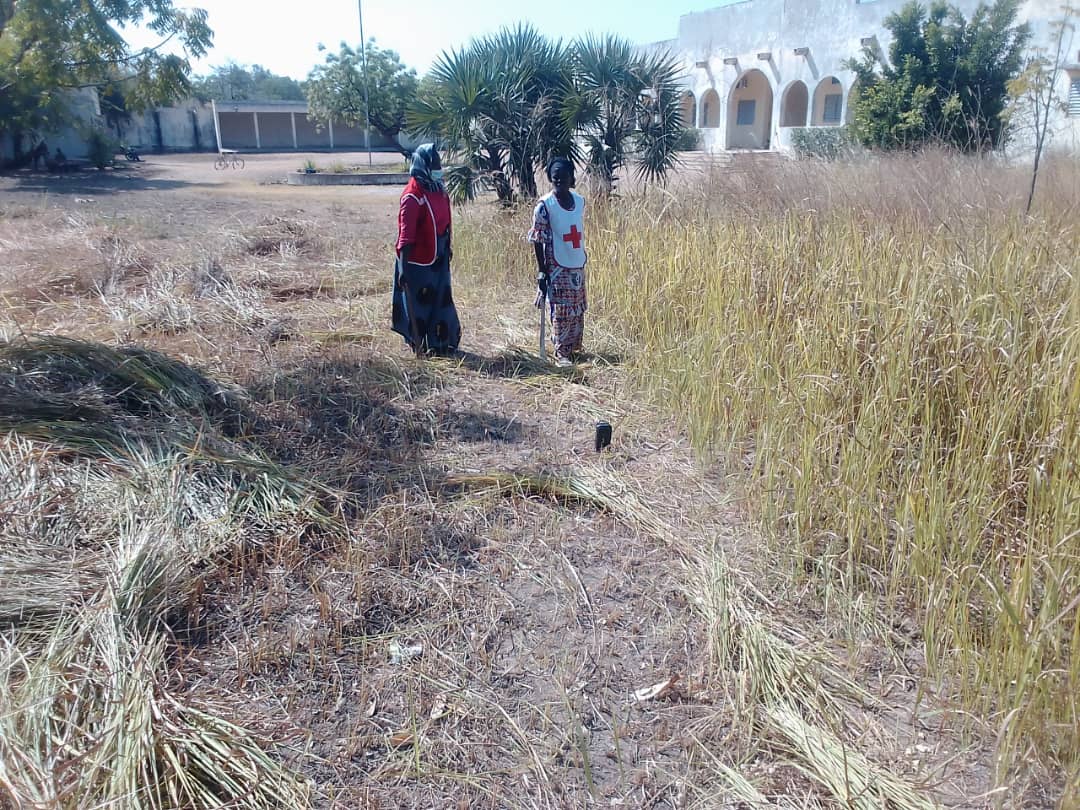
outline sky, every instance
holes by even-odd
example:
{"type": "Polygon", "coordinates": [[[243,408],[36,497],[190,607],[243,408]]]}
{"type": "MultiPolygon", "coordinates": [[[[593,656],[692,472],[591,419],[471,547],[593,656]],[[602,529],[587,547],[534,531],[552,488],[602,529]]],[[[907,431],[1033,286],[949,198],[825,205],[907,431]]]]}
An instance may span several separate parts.
{"type": "MultiPolygon", "coordinates": [[[[633,3],[626,0],[442,0],[363,0],[364,37],[374,38],[380,47],[396,50],[404,63],[422,75],[442,51],[463,47],[470,39],[497,31],[501,27],[527,21],[550,37],[570,39],[586,33],[616,33],[637,44],[675,38],[680,14],[720,6],[731,0],[680,0],[672,5],[659,0],[633,3]]],[[[275,73],[302,80],[326,56],[317,49],[320,43],[335,52],[343,40],[354,46],[360,40],[358,0],[281,0],[255,3],[242,0],[177,0],[176,5],[206,8],[214,34],[214,46],[207,57],[193,64],[195,74],[209,73],[210,68],[232,61],[246,65],[258,64],[275,73]]],[[[124,32],[132,46],[143,47],[157,43],[153,34],[139,30],[124,32]]]]}

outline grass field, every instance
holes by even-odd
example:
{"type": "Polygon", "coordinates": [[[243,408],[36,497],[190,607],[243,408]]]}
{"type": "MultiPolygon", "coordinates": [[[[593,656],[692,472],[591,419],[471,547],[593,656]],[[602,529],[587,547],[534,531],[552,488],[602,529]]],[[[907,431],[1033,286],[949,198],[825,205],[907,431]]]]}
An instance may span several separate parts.
{"type": "MultiPolygon", "coordinates": [[[[945,154],[831,165],[755,160],[689,168],[667,189],[589,205],[589,358],[568,374],[538,362],[526,211],[481,204],[456,212],[455,292],[467,331],[461,359],[416,361],[386,329],[396,189],[302,189],[256,183],[176,157],[128,169],[127,177],[5,181],[0,187],[0,428],[0,807],[508,807],[1073,808],[1080,799],[1080,473],[1080,283],[1077,266],[1080,171],[1053,164],[1032,218],[1022,217],[1023,173],[945,154]],[[611,450],[592,452],[592,424],[602,418],[616,426],[611,450]]],[[[253,157],[250,177],[275,177],[253,157]]]]}

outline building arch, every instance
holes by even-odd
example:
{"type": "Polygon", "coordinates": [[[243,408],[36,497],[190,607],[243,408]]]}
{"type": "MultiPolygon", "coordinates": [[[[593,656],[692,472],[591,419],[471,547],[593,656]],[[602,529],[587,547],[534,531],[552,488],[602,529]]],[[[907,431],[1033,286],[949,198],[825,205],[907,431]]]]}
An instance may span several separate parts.
{"type": "Polygon", "coordinates": [[[683,96],[680,103],[680,113],[683,128],[697,128],[698,124],[697,117],[697,102],[693,92],[687,91],[683,96]]]}
{"type": "Polygon", "coordinates": [[[809,92],[805,83],[799,79],[790,83],[784,91],[781,102],[780,127],[805,127],[807,124],[809,104],[809,92]]]}
{"type": "Polygon", "coordinates": [[[727,114],[727,149],[768,149],[770,145],[772,121],[773,91],[768,79],[761,70],[751,69],[742,74],[735,83],[730,93],[727,114]]]}
{"type": "Polygon", "coordinates": [[[843,104],[844,96],[843,87],[839,79],[833,76],[825,76],[818,84],[814,93],[811,126],[839,126],[843,124],[843,104]]]}
{"type": "Polygon", "coordinates": [[[719,96],[715,89],[710,88],[702,96],[700,118],[702,128],[718,128],[720,124],[720,111],[721,106],[719,96]]]}
{"type": "Polygon", "coordinates": [[[848,92],[846,101],[844,107],[844,124],[851,125],[854,121],[854,114],[856,103],[858,99],[860,89],[858,79],[852,85],[848,92]]]}

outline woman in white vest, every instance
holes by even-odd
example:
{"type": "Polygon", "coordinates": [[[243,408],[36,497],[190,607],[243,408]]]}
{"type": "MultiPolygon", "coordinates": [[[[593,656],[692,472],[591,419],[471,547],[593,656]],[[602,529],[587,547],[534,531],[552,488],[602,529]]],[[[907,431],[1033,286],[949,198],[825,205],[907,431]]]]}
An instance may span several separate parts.
{"type": "Polygon", "coordinates": [[[568,158],[555,158],[547,166],[546,173],[554,190],[539,201],[534,211],[533,222],[528,238],[533,244],[538,267],[536,307],[543,307],[545,298],[549,304],[556,365],[570,366],[575,355],[581,351],[584,327],[584,318],[587,307],[585,280],[586,251],[584,239],[583,198],[571,190],[575,185],[574,165],[568,158]]]}

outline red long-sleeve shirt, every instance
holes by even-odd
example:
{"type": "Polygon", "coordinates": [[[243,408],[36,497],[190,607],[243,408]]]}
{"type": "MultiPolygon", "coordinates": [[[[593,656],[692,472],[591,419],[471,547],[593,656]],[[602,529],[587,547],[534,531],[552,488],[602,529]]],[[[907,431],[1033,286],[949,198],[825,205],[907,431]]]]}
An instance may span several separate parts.
{"type": "Polygon", "coordinates": [[[415,178],[411,178],[401,194],[398,220],[399,232],[396,248],[398,254],[405,245],[413,246],[408,260],[413,264],[428,265],[436,260],[437,236],[447,232],[451,226],[451,212],[449,198],[445,192],[427,191],[415,178]]]}

